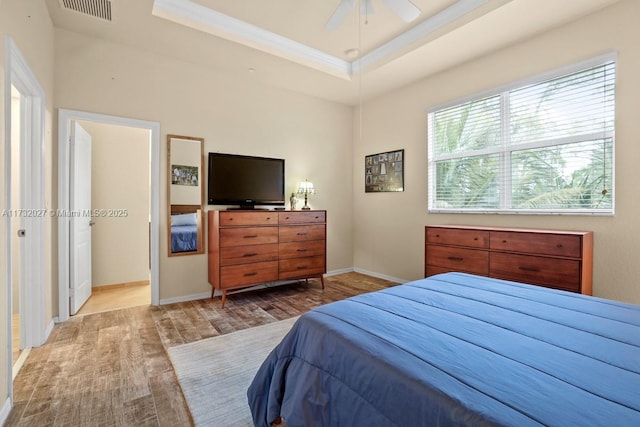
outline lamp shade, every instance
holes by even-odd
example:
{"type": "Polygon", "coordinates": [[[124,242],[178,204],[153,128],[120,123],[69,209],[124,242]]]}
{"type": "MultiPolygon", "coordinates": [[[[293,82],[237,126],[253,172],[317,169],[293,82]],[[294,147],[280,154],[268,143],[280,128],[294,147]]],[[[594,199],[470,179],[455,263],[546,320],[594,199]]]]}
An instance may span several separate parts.
{"type": "Polygon", "coordinates": [[[309,210],[310,208],[308,204],[308,196],[316,193],[313,185],[310,181],[306,180],[299,184],[298,190],[298,194],[303,195],[304,195],[304,199],[305,203],[303,207],[302,206],[302,210],[309,210]]]}
{"type": "Polygon", "coordinates": [[[299,184],[298,190],[298,194],[304,194],[306,195],[311,194],[315,194],[315,190],[312,182],[305,180],[299,184]]]}

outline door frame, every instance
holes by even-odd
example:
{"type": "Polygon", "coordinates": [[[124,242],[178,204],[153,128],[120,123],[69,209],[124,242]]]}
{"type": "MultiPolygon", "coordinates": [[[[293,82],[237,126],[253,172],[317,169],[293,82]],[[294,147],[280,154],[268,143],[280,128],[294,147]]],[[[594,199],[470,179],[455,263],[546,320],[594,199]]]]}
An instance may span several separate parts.
{"type": "MultiPolygon", "coordinates": [[[[30,163],[30,173],[21,175],[26,179],[21,183],[23,194],[20,198],[25,205],[20,207],[31,211],[45,213],[44,167],[45,163],[45,92],[11,36],[6,36],[5,95],[5,208],[11,210],[11,87],[14,86],[21,94],[21,151],[24,150],[24,159],[30,163]]],[[[30,261],[29,268],[24,269],[23,281],[20,285],[20,311],[21,327],[24,331],[24,348],[43,345],[48,335],[49,327],[46,321],[46,295],[51,294],[45,289],[44,272],[45,268],[43,249],[45,245],[45,217],[32,217],[26,216],[22,218],[26,233],[23,253],[29,254],[30,261]]],[[[6,244],[7,322],[7,336],[10,344],[12,339],[12,286],[11,221],[6,221],[6,244]]],[[[12,373],[12,345],[7,345],[8,373],[12,373]]],[[[7,375],[9,396],[13,396],[13,375],[7,375]]]]}
{"type": "Polygon", "coordinates": [[[58,213],[58,276],[59,280],[58,293],[59,308],[58,321],[63,322],[69,319],[70,249],[69,233],[70,229],[70,217],[63,213],[70,213],[70,150],[69,143],[70,133],[69,124],[71,120],[96,122],[106,124],[146,129],[150,131],[150,215],[151,221],[150,244],[150,271],[151,305],[159,305],[159,238],[160,228],[159,224],[160,214],[160,123],[154,122],[67,109],[58,109],[58,213]]]}

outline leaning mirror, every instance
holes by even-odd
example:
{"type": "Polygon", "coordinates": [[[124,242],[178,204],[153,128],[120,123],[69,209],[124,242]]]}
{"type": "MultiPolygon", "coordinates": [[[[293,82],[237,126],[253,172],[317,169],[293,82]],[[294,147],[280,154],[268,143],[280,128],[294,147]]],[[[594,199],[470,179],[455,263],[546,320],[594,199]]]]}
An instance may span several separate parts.
{"type": "Polygon", "coordinates": [[[203,151],[204,139],[192,137],[175,135],[167,135],[168,161],[168,256],[200,254],[204,253],[203,209],[204,205],[203,196],[203,151]]]}

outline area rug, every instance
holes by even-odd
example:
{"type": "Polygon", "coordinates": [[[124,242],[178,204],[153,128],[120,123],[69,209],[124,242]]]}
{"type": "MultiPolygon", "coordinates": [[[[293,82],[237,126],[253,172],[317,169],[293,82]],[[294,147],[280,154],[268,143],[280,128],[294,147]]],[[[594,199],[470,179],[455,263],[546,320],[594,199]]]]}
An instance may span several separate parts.
{"type": "Polygon", "coordinates": [[[250,412],[247,401],[246,392],[257,370],[263,361],[289,330],[297,318],[288,319],[203,340],[170,348],[168,352],[187,403],[196,426],[253,426],[250,412]]]}

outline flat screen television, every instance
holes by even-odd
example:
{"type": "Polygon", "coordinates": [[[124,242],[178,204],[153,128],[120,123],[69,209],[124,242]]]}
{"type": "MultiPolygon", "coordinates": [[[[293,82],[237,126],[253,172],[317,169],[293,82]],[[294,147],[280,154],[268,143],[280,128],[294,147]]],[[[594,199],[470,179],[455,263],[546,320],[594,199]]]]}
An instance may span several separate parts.
{"type": "Polygon", "coordinates": [[[285,206],[285,191],[284,187],[285,163],[284,159],[269,158],[209,152],[208,161],[208,205],[232,205],[237,209],[253,209],[257,206],[263,205],[276,206],[285,206]]]}

